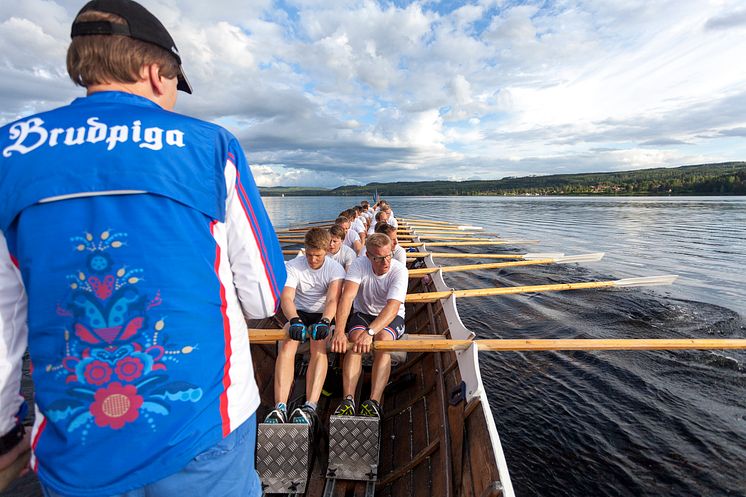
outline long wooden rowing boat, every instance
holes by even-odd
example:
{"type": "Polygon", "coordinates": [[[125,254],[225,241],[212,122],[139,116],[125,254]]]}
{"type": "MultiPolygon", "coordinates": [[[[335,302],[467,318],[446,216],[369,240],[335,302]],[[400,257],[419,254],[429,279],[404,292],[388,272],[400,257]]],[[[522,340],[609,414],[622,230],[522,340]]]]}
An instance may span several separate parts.
{"type": "MultiPolygon", "coordinates": [[[[443,279],[443,272],[499,268],[518,265],[588,262],[600,259],[603,253],[566,257],[562,254],[502,254],[429,252],[427,247],[448,245],[421,233],[436,226],[443,230],[460,231],[479,228],[472,226],[448,227],[447,223],[400,219],[400,230],[418,252],[408,252],[409,288],[405,302],[407,336],[404,342],[386,342],[381,350],[408,350],[408,355],[400,356],[384,395],[379,464],[374,494],[384,496],[456,496],[493,497],[514,495],[508,468],[480,374],[477,350],[633,350],[746,348],[746,340],[704,339],[669,340],[631,339],[577,340],[474,340],[475,334],[466,328],[459,317],[456,298],[584,289],[670,284],[677,278],[671,275],[604,281],[463,290],[451,290],[443,279]],[[512,259],[516,261],[443,267],[433,260],[471,258],[512,259]]],[[[250,324],[255,371],[261,388],[262,406],[258,414],[261,420],[273,404],[273,381],[276,341],[284,336],[282,315],[250,324]]],[[[329,450],[328,441],[321,437],[313,446],[310,471],[304,495],[332,497],[372,495],[370,483],[336,480],[332,488],[328,485],[326,464],[329,450]]],[[[323,426],[329,427],[329,417],[341,400],[341,374],[338,360],[329,370],[323,397],[318,410],[323,426]]],[[[302,403],[305,381],[297,381],[291,402],[302,403]]],[[[359,386],[357,399],[366,399],[370,382],[367,377],[359,386]]],[[[448,244],[457,246],[482,245],[484,240],[471,239],[448,244]]],[[[300,359],[296,365],[296,379],[305,373],[306,363],[300,359]]],[[[298,237],[283,242],[299,245],[298,237]]],[[[291,256],[298,253],[298,248],[284,252],[291,256]]],[[[294,228],[300,234],[304,228],[294,228]]]]}
{"type": "MultiPolygon", "coordinates": [[[[477,353],[478,347],[474,345],[462,351],[416,352],[399,357],[384,395],[379,468],[375,494],[386,497],[421,496],[460,496],[491,497],[514,495],[506,462],[481,378],[477,353]]],[[[429,338],[470,339],[475,335],[463,325],[457,310],[455,296],[430,302],[406,304],[406,328],[408,336],[425,335],[429,338]]],[[[276,344],[252,344],[252,354],[258,383],[261,390],[262,406],[257,418],[261,420],[273,404],[273,379],[276,351],[276,344]]],[[[323,495],[326,482],[327,445],[323,438],[314,444],[310,475],[304,496],[323,495]]],[[[330,369],[318,411],[323,426],[328,427],[329,416],[341,400],[341,379],[338,359],[330,369]]],[[[426,277],[410,278],[409,293],[440,292],[449,290],[440,272],[434,272],[426,277]]],[[[365,496],[365,482],[337,481],[332,496],[365,496]]],[[[285,323],[281,315],[249,324],[253,328],[276,329],[285,323]]],[[[409,268],[438,268],[431,255],[409,260],[409,268]]],[[[297,381],[291,398],[301,402],[305,381],[297,381]]],[[[358,399],[366,398],[370,379],[364,377],[359,386],[358,399]]],[[[296,369],[296,379],[304,374],[306,365],[299,359],[296,369]]],[[[422,243],[414,229],[408,229],[414,243],[422,243]]]]}

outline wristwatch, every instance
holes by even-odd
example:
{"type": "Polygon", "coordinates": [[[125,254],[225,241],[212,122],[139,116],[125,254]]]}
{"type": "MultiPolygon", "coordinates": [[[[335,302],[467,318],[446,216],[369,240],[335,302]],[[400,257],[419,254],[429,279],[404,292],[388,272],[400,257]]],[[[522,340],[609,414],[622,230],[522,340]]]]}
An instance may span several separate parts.
{"type": "Polygon", "coordinates": [[[367,328],[366,331],[369,336],[373,337],[378,333],[371,328],[367,328]]]}

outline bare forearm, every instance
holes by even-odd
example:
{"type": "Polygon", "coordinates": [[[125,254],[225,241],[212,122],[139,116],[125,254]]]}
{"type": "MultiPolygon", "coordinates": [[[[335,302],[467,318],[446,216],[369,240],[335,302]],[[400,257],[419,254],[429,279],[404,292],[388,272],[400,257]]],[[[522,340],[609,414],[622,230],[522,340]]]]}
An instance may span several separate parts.
{"type": "Polygon", "coordinates": [[[296,307],[294,303],[294,298],[288,298],[283,295],[281,299],[281,306],[283,313],[287,319],[290,319],[298,316],[298,312],[296,307]]]}
{"type": "Polygon", "coordinates": [[[374,321],[370,323],[369,328],[370,328],[377,332],[380,331],[390,323],[396,316],[400,306],[400,302],[391,300],[386,304],[381,312],[378,316],[374,321]]]}

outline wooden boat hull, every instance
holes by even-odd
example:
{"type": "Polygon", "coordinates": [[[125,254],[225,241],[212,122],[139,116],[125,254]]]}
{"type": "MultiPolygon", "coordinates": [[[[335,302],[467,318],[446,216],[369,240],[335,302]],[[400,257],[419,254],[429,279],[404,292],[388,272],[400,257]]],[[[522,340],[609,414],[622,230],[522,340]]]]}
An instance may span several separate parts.
{"type": "MultiPolygon", "coordinates": [[[[381,444],[376,495],[396,497],[405,496],[514,496],[506,462],[481,378],[476,347],[460,352],[410,353],[392,371],[390,382],[384,394],[384,413],[381,423],[381,444]]],[[[406,325],[408,334],[441,335],[445,338],[467,339],[474,336],[462,323],[457,311],[455,297],[433,303],[406,305],[406,325]]],[[[273,381],[276,345],[254,344],[251,349],[262,402],[257,418],[262,420],[273,404],[273,381]]],[[[325,436],[316,439],[305,496],[321,496],[324,492],[328,444],[325,436]]],[[[341,399],[341,372],[335,361],[330,369],[318,410],[324,429],[328,429],[329,417],[341,399]]],[[[441,291],[448,289],[439,271],[429,277],[410,280],[410,292],[441,291]]],[[[365,483],[337,480],[333,496],[364,495],[365,483]]],[[[299,359],[296,369],[296,384],[290,400],[301,401],[304,387],[304,365],[299,359]]],[[[251,328],[278,328],[285,321],[281,315],[265,320],[249,323],[251,328]]],[[[359,386],[358,399],[368,398],[369,378],[365,375],[359,386]]],[[[429,267],[437,267],[431,257],[420,259],[429,267]]]]}

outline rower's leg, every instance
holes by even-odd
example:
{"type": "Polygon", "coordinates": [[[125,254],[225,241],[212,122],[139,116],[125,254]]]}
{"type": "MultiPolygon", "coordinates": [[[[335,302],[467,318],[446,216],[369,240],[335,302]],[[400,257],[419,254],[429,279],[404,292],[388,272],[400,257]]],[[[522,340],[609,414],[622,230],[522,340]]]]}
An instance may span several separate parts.
{"type": "Polygon", "coordinates": [[[275,367],[274,388],[274,393],[275,403],[287,403],[294,377],[295,361],[295,357],[299,342],[290,339],[282,341],[277,358],[275,367]]]}
{"type": "MultiPolygon", "coordinates": [[[[343,369],[343,396],[346,397],[351,396],[353,398],[362,372],[362,354],[353,352],[350,347],[345,354],[343,369]]],[[[358,335],[366,332],[363,330],[354,330],[350,332],[350,341],[354,341],[358,335]]]]}
{"type": "MultiPolygon", "coordinates": [[[[374,354],[374,360],[372,369],[371,388],[371,393],[370,398],[380,404],[382,399],[384,390],[389,378],[391,369],[391,356],[389,352],[376,351],[374,354]]],[[[385,328],[374,337],[374,341],[393,341],[394,337],[385,328]]]]}
{"type": "Polygon", "coordinates": [[[312,340],[310,348],[311,352],[311,356],[306,379],[306,401],[318,404],[321,393],[327,373],[328,361],[326,350],[326,340],[312,340]]]}

